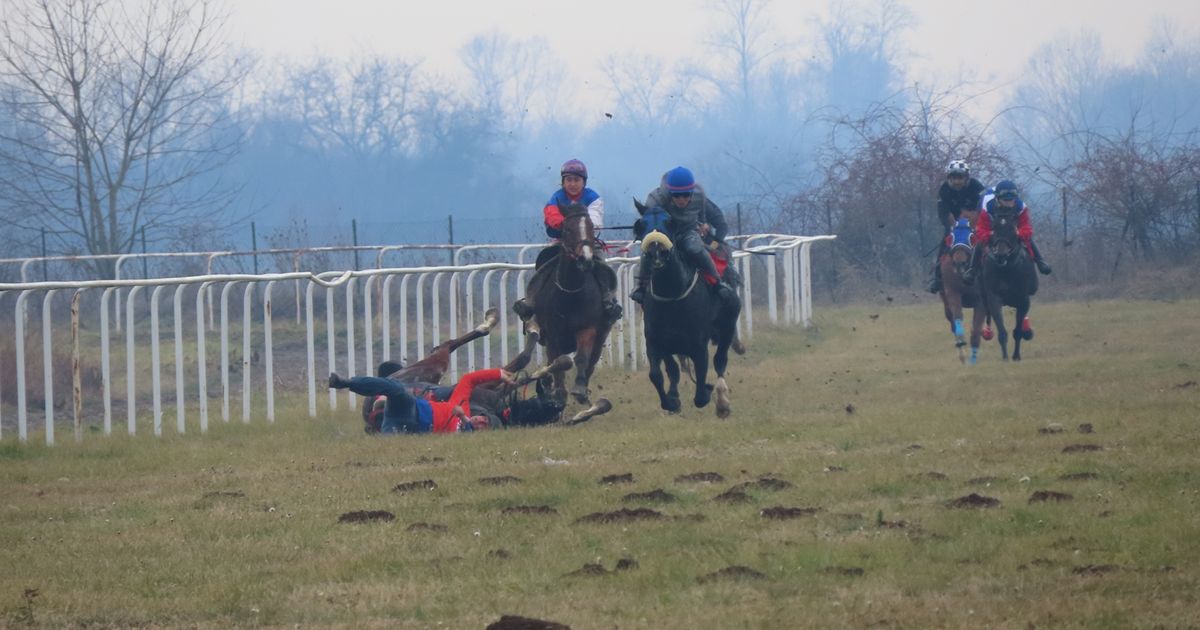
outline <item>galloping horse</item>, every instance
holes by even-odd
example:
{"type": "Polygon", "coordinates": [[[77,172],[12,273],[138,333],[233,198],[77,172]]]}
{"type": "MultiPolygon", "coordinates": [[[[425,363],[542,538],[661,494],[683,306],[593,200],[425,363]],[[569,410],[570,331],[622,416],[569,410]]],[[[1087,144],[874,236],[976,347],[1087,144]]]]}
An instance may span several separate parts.
{"type": "Polygon", "coordinates": [[[950,251],[942,256],[939,262],[943,287],[940,293],[943,303],[945,316],[955,337],[959,360],[967,362],[965,332],[963,324],[963,308],[971,308],[973,312],[970,334],[970,363],[975,364],[977,360],[981,331],[988,312],[977,286],[964,282],[963,274],[970,264],[973,252],[972,234],[978,212],[964,211],[965,225],[961,219],[950,234],[951,242],[950,251]]]}
{"type": "MultiPolygon", "coordinates": [[[[534,316],[527,324],[527,331],[546,347],[549,362],[574,351],[575,379],[570,393],[581,405],[588,402],[590,378],[601,355],[612,324],[606,322],[603,308],[604,289],[597,278],[597,272],[607,274],[612,287],[617,286],[615,273],[596,258],[594,227],[585,207],[580,202],[561,207],[564,219],[558,248],[546,248],[539,256],[537,266],[555,265],[547,280],[536,288],[531,281],[528,290],[535,291],[534,316]]],[[[565,403],[566,393],[564,373],[554,373],[553,397],[565,403]]]]}
{"type": "Polygon", "coordinates": [[[1017,233],[1017,210],[998,208],[992,212],[992,234],[983,263],[981,278],[982,283],[981,290],[989,315],[995,323],[1003,360],[1008,361],[1007,332],[1003,317],[1003,306],[1016,308],[1016,322],[1014,328],[1014,349],[1012,355],[1013,361],[1020,361],[1021,339],[1032,340],[1033,330],[1023,330],[1023,324],[1030,309],[1030,297],[1038,290],[1038,279],[1033,262],[1017,233]]]}
{"type": "Polygon", "coordinates": [[[736,323],[741,307],[740,301],[725,305],[706,285],[699,271],[681,260],[669,238],[660,232],[654,230],[644,237],[642,243],[643,264],[650,263],[652,271],[644,305],[644,331],[650,371],[649,376],[657,391],[662,409],[672,413],[679,412],[681,405],[678,389],[680,371],[675,355],[689,358],[693,365],[696,387],[694,402],[696,407],[703,408],[710,400],[715,386],[706,382],[709,362],[708,348],[711,340],[717,346],[711,363],[717,376],[716,389],[716,414],[723,419],[731,414],[731,404],[724,376],[728,360],[728,352],[736,334],[736,323]],[[665,390],[661,365],[665,363],[670,389],[665,390]]]}

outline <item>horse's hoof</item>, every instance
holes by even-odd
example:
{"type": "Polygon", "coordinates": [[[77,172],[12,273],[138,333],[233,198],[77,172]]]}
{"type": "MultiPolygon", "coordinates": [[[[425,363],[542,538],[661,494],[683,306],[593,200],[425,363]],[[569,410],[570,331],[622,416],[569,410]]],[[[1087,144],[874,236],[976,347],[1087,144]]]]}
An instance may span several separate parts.
{"type": "Polygon", "coordinates": [[[738,355],[744,355],[746,352],[746,347],[740,339],[734,339],[731,345],[731,349],[738,355]]]}
{"type": "Polygon", "coordinates": [[[675,414],[680,412],[682,405],[679,398],[667,398],[661,402],[661,408],[671,414],[675,414]]]}
{"type": "Polygon", "coordinates": [[[582,404],[589,404],[588,391],[586,386],[578,384],[571,388],[570,393],[577,403],[582,404]]]}
{"type": "Polygon", "coordinates": [[[1029,330],[1023,331],[1024,340],[1029,341],[1033,339],[1034,335],[1034,331],[1031,329],[1029,330]]]}

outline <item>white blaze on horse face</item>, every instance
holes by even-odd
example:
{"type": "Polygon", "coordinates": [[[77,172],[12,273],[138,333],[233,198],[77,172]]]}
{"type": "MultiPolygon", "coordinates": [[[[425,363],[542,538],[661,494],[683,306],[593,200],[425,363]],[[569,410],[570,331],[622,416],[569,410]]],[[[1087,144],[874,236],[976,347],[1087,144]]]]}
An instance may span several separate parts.
{"type": "Polygon", "coordinates": [[[585,243],[581,251],[581,255],[584,260],[591,260],[593,256],[592,247],[587,238],[586,224],[584,220],[577,222],[578,238],[579,242],[585,243]]]}

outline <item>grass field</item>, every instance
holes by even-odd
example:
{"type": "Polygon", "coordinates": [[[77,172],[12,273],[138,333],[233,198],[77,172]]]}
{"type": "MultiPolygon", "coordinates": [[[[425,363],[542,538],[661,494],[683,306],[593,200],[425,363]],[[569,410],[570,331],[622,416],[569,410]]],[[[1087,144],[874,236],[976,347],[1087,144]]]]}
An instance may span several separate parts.
{"type": "Polygon", "coordinates": [[[214,423],[207,436],[87,436],[83,444],[0,443],[0,626],[155,627],[296,626],[481,628],[507,614],[555,621],[575,628],[906,627],[1196,627],[1200,617],[1200,302],[1064,302],[1035,307],[1036,338],[1024,348],[1025,362],[1002,364],[993,341],[976,367],[961,367],[938,305],[818,308],[816,329],[762,329],[729,368],[735,415],[725,422],[690,406],[690,382],[681,416],[662,415],[645,374],[601,373],[595,380],[617,409],[585,425],[459,435],[381,438],[365,436],[354,410],[310,420],[303,397],[284,401],[275,423],[214,423]],[[340,515],[369,509],[391,512],[391,521],[339,522],[340,515]],[[951,507],[971,493],[1000,502],[994,507],[951,507]]]}

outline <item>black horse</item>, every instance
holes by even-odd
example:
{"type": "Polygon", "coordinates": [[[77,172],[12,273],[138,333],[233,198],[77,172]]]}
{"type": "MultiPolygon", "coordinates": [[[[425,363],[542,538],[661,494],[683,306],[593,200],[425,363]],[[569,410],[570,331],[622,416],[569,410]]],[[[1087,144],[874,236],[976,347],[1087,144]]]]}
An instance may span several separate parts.
{"type": "Polygon", "coordinates": [[[644,237],[642,244],[643,264],[650,264],[652,271],[644,305],[644,331],[650,370],[649,376],[659,395],[661,407],[669,412],[678,412],[681,407],[678,389],[680,370],[674,355],[690,358],[694,370],[696,387],[694,405],[702,408],[709,403],[715,386],[706,382],[709,360],[708,350],[710,341],[717,345],[711,364],[716,374],[716,410],[718,417],[725,418],[731,413],[731,404],[724,376],[728,360],[728,352],[735,337],[737,320],[741,307],[740,300],[724,303],[711,291],[697,270],[680,259],[670,239],[660,232],[654,231],[644,237]],[[665,390],[661,365],[665,363],[670,389],[665,390]]]}
{"type": "MultiPolygon", "coordinates": [[[[610,287],[616,287],[616,274],[597,257],[594,227],[585,206],[576,202],[561,208],[564,217],[559,246],[542,251],[536,266],[554,265],[537,286],[531,281],[526,291],[533,293],[535,304],[533,317],[527,324],[527,331],[545,345],[549,362],[573,351],[576,374],[570,393],[581,405],[588,402],[590,378],[601,355],[612,324],[606,320],[603,301],[607,291],[597,276],[604,273],[610,287]]],[[[566,401],[565,377],[561,372],[554,375],[553,397],[566,401]]]]}
{"type": "Polygon", "coordinates": [[[1030,297],[1038,291],[1038,279],[1034,264],[1017,232],[1017,211],[999,208],[992,213],[992,233],[983,262],[981,278],[981,289],[990,317],[995,323],[1003,360],[1009,360],[1007,344],[1008,333],[1003,318],[1003,306],[1016,308],[1016,322],[1014,326],[1014,348],[1011,360],[1020,361],[1021,339],[1029,340],[1033,339],[1033,330],[1022,327],[1031,307],[1030,297]]]}

